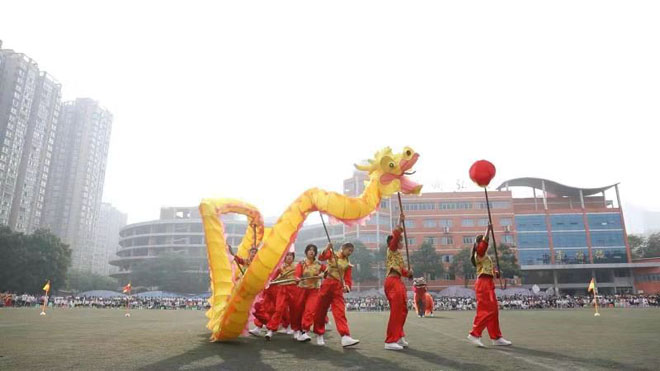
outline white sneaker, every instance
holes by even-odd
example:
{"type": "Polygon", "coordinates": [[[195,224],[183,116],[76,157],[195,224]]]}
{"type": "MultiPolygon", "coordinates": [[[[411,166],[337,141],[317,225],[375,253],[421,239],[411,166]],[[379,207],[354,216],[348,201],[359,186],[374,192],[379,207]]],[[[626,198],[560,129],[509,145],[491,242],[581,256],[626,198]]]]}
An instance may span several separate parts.
{"type": "Polygon", "coordinates": [[[311,337],[305,332],[302,332],[300,336],[296,339],[300,342],[306,342],[311,341],[311,337]]]}
{"type": "Polygon", "coordinates": [[[253,327],[255,328],[249,330],[248,332],[252,335],[258,337],[260,337],[262,334],[261,328],[257,327],[253,327]]]}
{"type": "Polygon", "coordinates": [[[404,348],[404,347],[397,343],[385,343],[384,348],[384,349],[389,350],[403,350],[404,348]]]}
{"type": "Polygon", "coordinates": [[[298,339],[301,334],[301,332],[299,331],[295,331],[293,334],[293,336],[294,340],[298,340],[298,339]]]}
{"type": "Polygon", "coordinates": [[[480,338],[470,335],[468,335],[467,339],[473,344],[479,347],[485,348],[485,345],[481,342],[480,338]]]}
{"type": "Polygon", "coordinates": [[[291,335],[295,333],[294,332],[291,328],[290,325],[288,328],[287,326],[286,333],[287,335],[291,335]]]}
{"type": "Polygon", "coordinates": [[[404,348],[409,346],[409,344],[405,339],[405,337],[401,337],[397,343],[399,345],[403,347],[404,347],[404,348]]]}
{"type": "Polygon", "coordinates": [[[323,335],[317,335],[316,339],[317,341],[317,345],[322,346],[326,345],[325,344],[324,338],[323,335]]]}
{"type": "Polygon", "coordinates": [[[493,345],[498,346],[508,346],[512,345],[512,342],[507,340],[502,337],[498,338],[500,339],[494,340],[492,341],[493,345]]]}
{"type": "Polygon", "coordinates": [[[265,335],[265,339],[268,340],[270,340],[271,339],[273,334],[272,330],[268,330],[265,335]]]}
{"type": "Polygon", "coordinates": [[[360,341],[351,337],[347,335],[341,337],[341,345],[344,347],[349,347],[358,344],[360,341]]]}
{"type": "Polygon", "coordinates": [[[281,334],[285,334],[287,333],[287,329],[286,328],[282,328],[282,327],[278,329],[277,332],[277,333],[281,334]]]}

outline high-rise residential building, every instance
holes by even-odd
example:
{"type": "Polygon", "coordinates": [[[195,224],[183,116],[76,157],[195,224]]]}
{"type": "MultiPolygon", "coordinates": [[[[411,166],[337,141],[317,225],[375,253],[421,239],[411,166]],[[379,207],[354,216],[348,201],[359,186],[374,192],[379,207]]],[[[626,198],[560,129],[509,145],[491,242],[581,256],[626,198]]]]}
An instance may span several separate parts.
{"type": "Polygon", "coordinates": [[[16,186],[16,190],[10,215],[9,224],[14,230],[29,233],[40,227],[49,170],[51,162],[57,122],[61,103],[61,85],[51,76],[42,71],[37,80],[37,84],[27,130],[25,144],[19,169],[19,174],[16,186]]]}
{"type": "Polygon", "coordinates": [[[26,139],[32,105],[39,76],[39,70],[36,62],[24,54],[7,49],[1,49],[0,43],[0,225],[9,225],[10,216],[16,195],[16,191],[26,139]]]}
{"type": "Polygon", "coordinates": [[[95,234],[100,210],[112,122],[112,114],[97,102],[88,98],[80,98],[70,102],[66,102],[62,106],[55,136],[52,163],[49,171],[44,210],[42,218],[42,226],[49,229],[72,247],[72,269],[86,271],[93,270],[95,234]]]}
{"type": "Polygon", "coordinates": [[[32,232],[39,227],[45,195],[45,191],[51,158],[56,125],[61,103],[61,86],[54,78],[45,72],[40,72],[36,62],[24,54],[8,49],[3,49],[0,41],[0,225],[7,225],[14,230],[22,232],[32,232]]]}
{"type": "Polygon", "coordinates": [[[97,226],[96,237],[96,241],[94,245],[92,272],[104,275],[108,275],[118,271],[117,267],[109,265],[109,260],[114,260],[119,249],[120,230],[127,224],[127,215],[123,213],[108,203],[102,203],[97,226]]]}

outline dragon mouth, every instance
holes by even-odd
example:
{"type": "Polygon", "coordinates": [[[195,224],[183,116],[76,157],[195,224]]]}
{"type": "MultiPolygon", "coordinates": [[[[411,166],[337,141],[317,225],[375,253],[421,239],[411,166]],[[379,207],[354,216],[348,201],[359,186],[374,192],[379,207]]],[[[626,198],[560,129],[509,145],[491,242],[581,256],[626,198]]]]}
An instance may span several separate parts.
{"type": "Polygon", "coordinates": [[[413,181],[409,178],[405,176],[402,176],[398,179],[400,179],[400,185],[402,193],[407,194],[419,194],[421,190],[422,187],[423,186],[413,181]]]}
{"type": "Polygon", "coordinates": [[[419,158],[419,154],[415,153],[411,159],[407,160],[401,160],[400,165],[401,171],[402,171],[400,175],[390,174],[386,174],[381,177],[381,183],[387,184],[395,179],[399,179],[400,182],[401,192],[405,194],[419,194],[421,190],[422,186],[408,178],[407,175],[412,175],[416,173],[416,171],[409,171],[415,164],[419,158]]]}

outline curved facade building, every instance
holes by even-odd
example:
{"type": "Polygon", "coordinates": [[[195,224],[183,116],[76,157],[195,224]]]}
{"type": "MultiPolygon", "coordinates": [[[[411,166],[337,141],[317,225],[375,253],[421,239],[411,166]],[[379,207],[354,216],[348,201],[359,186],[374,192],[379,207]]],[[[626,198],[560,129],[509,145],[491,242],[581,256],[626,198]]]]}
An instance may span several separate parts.
{"type": "MultiPolygon", "coordinates": [[[[117,266],[119,270],[110,276],[120,279],[127,279],[132,267],[137,263],[151,259],[163,254],[172,253],[180,254],[184,258],[191,260],[199,269],[200,274],[208,275],[208,263],[202,222],[197,207],[170,207],[161,209],[160,219],[151,221],[129,224],[120,230],[119,248],[116,259],[110,261],[111,265],[117,266]]],[[[237,246],[241,240],[247,225],[246,220],[232,219],[231,215],[223,218],[228,243],[233,246],[237,246]]]]}

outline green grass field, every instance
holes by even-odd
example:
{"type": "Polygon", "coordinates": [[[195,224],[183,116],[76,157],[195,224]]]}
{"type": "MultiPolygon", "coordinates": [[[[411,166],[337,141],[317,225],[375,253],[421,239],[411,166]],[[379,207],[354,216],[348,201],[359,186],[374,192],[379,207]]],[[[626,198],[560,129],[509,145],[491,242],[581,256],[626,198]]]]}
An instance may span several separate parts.
{"type": "Polygon", "coordinates": [[[410,348],[399,353],[382,349],[388,313],[349,313],[352,335],[362,341],[355,349],[342,349],[335,331],[326,334],[326,347],[296,343],[288,335],[276,335],[270,343],[261,338],[248,337],[225,343],[209,343],[202,311],[175,311],[133,310],[131,318],[125,318],[122,310],[86,309],[50,309],[47,316],[39,316],[40,309],[0,309],[0,369],[211,369],[290,370],[363,369],[367,370],[402,369],[442,370],[463,369],[485,370],[524,369],[538,370],[621,369],[643,369],[656,370],[660,368],[660,309],[606,309],[598,319],[588,310],[540,311],[507,311],[501,313],[501,325],[504,336],[515,343],[512,347],[477,349],[465,340],[474,312],[438,312],[434,318],[418,318],[410,313],[406,327],[410,348]]]}

